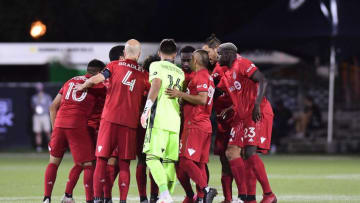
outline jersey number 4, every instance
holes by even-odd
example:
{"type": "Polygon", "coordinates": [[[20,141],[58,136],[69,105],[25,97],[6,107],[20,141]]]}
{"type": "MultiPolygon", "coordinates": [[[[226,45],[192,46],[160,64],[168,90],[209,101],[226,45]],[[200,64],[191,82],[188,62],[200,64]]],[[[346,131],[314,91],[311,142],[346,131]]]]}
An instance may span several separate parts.
{"type": "Polygon", "coordinates": [[[131,80],[130,82],[129,79],[130,75],[131,77],[132,71],[128,71],[124,77],[122,81],[122,82],[124,85],[128,85],[129,86],[129,90],[132,91],[133,91],[136,81],[136,79],[131,80]]]}
{"type": "Polygon", "coordinates": [[[84,90],[79,98],[78,96],[77,98],[77,90],[73,88],[75,88],[75,84],[72,82],[70,82],[69,85],[69,87],[65,96],[65,99],[68,100],[70,99],[70,94],[73,101],[75,101],[80,102],[84,100],[86,98],[87,94],[87,90],[84,90]]]}

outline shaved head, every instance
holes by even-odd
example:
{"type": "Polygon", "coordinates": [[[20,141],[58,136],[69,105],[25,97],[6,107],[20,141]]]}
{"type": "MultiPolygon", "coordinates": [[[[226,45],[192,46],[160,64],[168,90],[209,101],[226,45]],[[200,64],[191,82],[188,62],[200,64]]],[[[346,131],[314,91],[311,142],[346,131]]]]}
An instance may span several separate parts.
{"type": "Polygon", "coordinates": [[[194,57],[199,65],[204,67],[207,68],[208,68],[209,62],[209,56],[207,52],[207,51],[200,49],[198,50],[197,50],[193,53],[194,57]]]}
{"type": "Polygon", "coordinates": [[[224,43],[219,46],[219,51],[230,51],[237,52],[237,48],[233,43],[227,42],[228,43],[224,43]]]}
{"type": "Polygon", "coordinates": [[[126,42],[124,52],[125,58],[134,58],[138,59],[140,55],[141,50],[141,46],[140,42],[135,39],[131,39],[126,42]]]}

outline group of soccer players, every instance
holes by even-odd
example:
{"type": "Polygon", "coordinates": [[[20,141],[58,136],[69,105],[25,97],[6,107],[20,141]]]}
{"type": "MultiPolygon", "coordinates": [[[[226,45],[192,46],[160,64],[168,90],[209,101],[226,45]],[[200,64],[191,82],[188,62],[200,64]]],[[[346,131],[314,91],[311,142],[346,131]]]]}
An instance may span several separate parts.
{"type": "Polygon", "coordinates": [[[157,55],[148,56],[141,67],[138,62],[141,52],[141,43],[134,39],[128,40],[124,46],[117,46],[111,49],[109,55],[111,62],[107,65],[96,59],[89,62],[86,75],[74,77],[65,83],[49,108],[53,131],[49,145],[50,159],[45,174],[44,203],[50,203],[52,190],[55,183],[57,171],[65,152],[69,147],[75,163],[69,174],[64,196],[61,201],[65,203],[74,203],[72,193],[82,171],[84,172],[84,184],[87,202],[102,203],[112,202],[111,190],[117,175],[120,193],[120,202],[125,203],[130,185],[130,161],[138,158],[136,177],[141,203],[168,203],[173,202],[171,195],[178,179],[186,194],[183,203],[202,202],[211,203],[217,194],[217,190],[208,186],[210,174],[207,167],[211,142],[212,126],[210,118],[215,111],[217,129],[215,145],[215,154],[219,155],[222,166],[222,175],[221,180],[225,202],[241,202],[252,203],[256,202],[256,185],[257,181],[261,184],[263,191],[262,203],[277,203],[276,197],[272,192],[263,163],[257,153],[266,153],[270,147],[273,113],[269,102],[265,97],[267,82],[264,76],[252,62],[238,55],[236,46],[231,43],[222,43],[213,34],[206,41],[202,48],[197,50],[190,46],[186,46],[180,50],[181,68],[174,64],[177,53],[177,45],[173,39],[164,39],[160,44],[157,55]],[[150,170],[151,188],[151,198],[147,200],[146,187],[147,178],[146,171],[147,166],[150,170]],[[238,189],[238,198],[232,199],[232,182],[234,178],[238,189]],[[190,180],[196,183],[196,195],[192,189],[190,180]]]}

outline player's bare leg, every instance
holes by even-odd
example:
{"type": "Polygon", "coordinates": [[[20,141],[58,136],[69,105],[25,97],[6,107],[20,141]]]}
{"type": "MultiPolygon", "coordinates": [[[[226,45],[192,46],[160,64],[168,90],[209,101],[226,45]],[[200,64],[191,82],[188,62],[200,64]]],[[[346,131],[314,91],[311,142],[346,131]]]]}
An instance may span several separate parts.
{"type": "Polygon", "coordinates": [[[45,172],[44,189],[44,197],[43,202],[51,203],[51,195],[56,178],[58,167],[60,164],[62,160],[62,157],[55,157],[51,155],[50,156],[49,163],[47,167],[45,172]]]}
{"type": "Polygon", "coordinates": [[[116,157],[110,157],[108,160],[107,164],[106,175],[106,180],[103,187],[104,197],[104,201],[107,203],[113,202],[112,201],[112,191],[113,185],[115,181],[117,175],[119,171],[117,159],[116,157]]]}
{"type": "Polygon", "coordinates": [[[229,161],[231,171],[236,183],[238,190],[238,198],[243,202],[246,198],[246,193],[247,195],[245,180],[245,171],[244,162],[241,156],[241,149],[239,146],[235,145],[228,145],[226,152],[226,156],[229,161]]]}
{"type": "MultiPolygon", "coordinates": [[[[261,159],[257,154],[257,146],[247,146],[246,145],[244,154],[246,166],[246,170],[252,170],[252,171],[256,178],[260,183],[263,191],[263,199],[260,203],[276,203],[277,201],[276,196],[272,192],[268,179],[264,165],[261,159]]],[[[251,180],[246,181],[251,183],[252,180],[251,180]]],[[[249,197],[248,196],[248,201],[250,201],[249,197]]],[[[251,197],[253,200],[255,197],[254,198],[251,197]]]]}

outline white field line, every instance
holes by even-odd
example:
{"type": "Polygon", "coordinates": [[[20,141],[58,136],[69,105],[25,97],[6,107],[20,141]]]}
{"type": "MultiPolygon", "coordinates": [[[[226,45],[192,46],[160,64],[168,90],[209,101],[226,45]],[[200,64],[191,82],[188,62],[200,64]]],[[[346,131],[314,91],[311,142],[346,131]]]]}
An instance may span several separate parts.
{"type": "MultiPolygon", "coordinates": [[[[297,194],[299,195],[279,195],[278,198],[279,201],[294,202],[294,201],[301,202],[317,202],[321,201],[334,202],[340,202],[338,201],[345,202],[343,201],[350,202],[360,202],[360,195],[335,195],[331,194],[309,195],[303,195],[297,194]]],[[[40,196],[29,196],[25,197],[0,197],[0,202],[16,202],[23,203],[40,202],[43,198],[40,196]]],[[[139,197],[130,195],[128,197],[128,202],[139,202],[139,197]]],[[[174,202],[183,202],[184,196],[173,196],[174,202]]],[[[74,197],[77,202],[81,202],[85,200],[85,196],[74,197]]],[[[224,198],[220,195],[218,195],[213,202],[221,202],[224,198]]],[[[52,199],[54,203],[61,199],[61,196],[53,196],[52,199]]],[[[113,198],[114,201],[119,201],[119,198],[113,198]]],[[[261,200],[261,196],[257,196],[257,200],[261,200]]]]}

